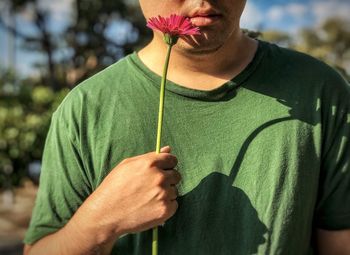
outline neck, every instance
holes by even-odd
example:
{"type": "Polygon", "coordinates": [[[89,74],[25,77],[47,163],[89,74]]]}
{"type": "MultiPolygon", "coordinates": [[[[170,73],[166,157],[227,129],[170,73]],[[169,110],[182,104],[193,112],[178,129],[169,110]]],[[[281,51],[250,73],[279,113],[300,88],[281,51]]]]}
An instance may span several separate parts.
{"type": "MultiPolygon", "coordinates": [[[[240,33],[234,36],[219,48],[212,51],[193,52],[183,48],[181,45],[175,45],[172,50],[168,74],[168,79],[183,86],[198,89],[209,90],[219,86],[223,83],[231,79],[240,73],[250,62],[254,56],[257,46],[257,42],[240,33]]],[[[146,47],[139,52],[139,56],[146,66],[159,75],[161,75],[167,49],[167,45],[156,36],[146,47]]]]}

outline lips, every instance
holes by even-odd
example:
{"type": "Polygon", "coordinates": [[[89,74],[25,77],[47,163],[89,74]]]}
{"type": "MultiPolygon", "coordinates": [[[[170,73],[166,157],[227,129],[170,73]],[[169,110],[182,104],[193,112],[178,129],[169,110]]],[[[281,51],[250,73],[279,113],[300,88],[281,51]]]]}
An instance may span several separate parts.
{"type": "Polygon", "coordinates": [[[211,10],[198,10],[194,12],[188,16],[194,26],[202,27],[203,26],[208,26],[212,25],[218,21],[222,18],[222,15],[210,9],[211,10]]]}
{"type": "Polygon", "coordinates": [[[209,16],[199,16],[191,17],[190,19],[193,25],[196,26],[200,27],[203,26],[207,26],[211,25],[215,23],[222,18],[218,15],[211,15],[209,16]]]}

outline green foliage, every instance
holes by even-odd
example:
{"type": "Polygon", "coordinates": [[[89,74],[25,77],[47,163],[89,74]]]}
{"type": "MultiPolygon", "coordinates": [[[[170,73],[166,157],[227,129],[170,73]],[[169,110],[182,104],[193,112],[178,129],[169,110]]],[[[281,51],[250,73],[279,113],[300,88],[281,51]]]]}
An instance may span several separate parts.
{"type": "Polygon", "coordinates": [[[347,21],[337,18],[330,18],[324,22],[321,26],[316,29],[314,28],[304,28],[295,36],[289,34],[281,31],[264,31],[262,34],[262,38],[268,41],[306,53],[325,62],[339,71],[346,79],[350,81],[350,25],[349,21],[347,21]]]}
{"type": "Polygon", "coordinates": [[[307,53],[311,55],[324,61],[335,68],[344,75],[344,77],[350,81],[350,70],[349,66],[350,60],[350,22],[339,18],[330,18],[320,26],[318,30],[307,29],[303,29],[300,34],[301,36],[301,41],[296,49],[307,53]],[[346,66],[348,66],[348,70],[346,70],[346,66]]]}
{"type": "Polygon", "coordinates": [[[270,30],[268,31],[264,31],[261,36],[264,40],[276,43],[276,44],[287,47],[291,48],[293,44],[291,38],[291,37],[288,33],[280,31],[274,30],[270,30]]]}
{"type": "Polygon", "coordinates": [[[65,71],[68,75],[66,82],[69,84],[74,85],[113,63],[133,51],[142,44],[144,39],[148,40],[152,32],[145,28],[146,22],[140,11],[138,4],[129,0],[98,0],[86,0],[78,1],[73,1],[74,14],[74,19],[64,32],[63,40],[72,53],[66,61],[68,69],[65,71]]]}
{"type": "Polygon", "coordinates": [[[68,90],[62,90],[59,92],[53,92],[49,87],[38,86],[29,90],[22,86],[17,93],[9,93],[4,90],[4,84],[0,82],[0,187],[12,186],[20,184],[21,179],[27,174],[27,165],[34,160],[38,160],[41,158],[47,131],[49,127],[51,115],[63,98],[67,94],[68,90]]]}
{"type": "Polygon", "coordinates": [[[150,30],[145,28],[146,22],[139,7],[138,1],[124,0],[72,0],[70,16],[66,17],[67,25],[59,31],[53,30],[51,25],[53,13],[42,7],[41,0],[20,0],[12,1],[6,0],[13,18],[24,12],[31,13],[32,18],[25,21],[38,32],[30,35],[20,27],[16,27],[16,23],[10,24],[6,23],[0,8],[0,24],[20,39],[22,48],[32,52],[37,52],[45,56],[44,61],[37,62],[33,66],[40,70],[42,83],[56,90],[65,87],[72,87],[118,60],[146,43],[152,34],[150,30]]]}

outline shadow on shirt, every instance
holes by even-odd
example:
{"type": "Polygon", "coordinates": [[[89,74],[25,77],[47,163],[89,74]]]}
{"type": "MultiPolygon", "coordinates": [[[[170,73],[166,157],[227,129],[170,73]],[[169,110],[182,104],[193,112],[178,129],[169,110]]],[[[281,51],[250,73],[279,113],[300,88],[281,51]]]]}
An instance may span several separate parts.
{"type": "MultiPolygon", "coordinates": [[[[262,71],[255,79],[244,85],[245,89],[251,90],[258,94],[275,99],[278,103],[287,108],[287,112],[270,120],[257,127],[245,140],[240,149],[229,176],[220,173],[214,172],[202,179],[198,186],[186,194],[178,198],[179,207],[176,213],[164,226],[159,228],[159,254],[170,255],[180,254],[191,255],[234,254],[243,255],[256,254],[260,245],[270,241],[265,239],[271,234],[264,223],[260,221],[257,212],[248,197],[241,189],[231,186],[251,143],[261,132],[281,122],[297,120],[310,126],[316,126],[321,124],[325,127],[322,134],[325,144],[331,144],[328,155],[324,157],[334,158],[341,147],[343,138],[347,136],[350,124],[348,109],[343,101],[338,100],[338,95],[346,92],[344,88],[338,87],[343,92],[333,93],[331,85],[322,91],[316,91],[315,86],[308,85],[315,83],[314,76],[310,75],[301,82],[300,77],[307,73],[307,69],[296,69],[300,72],[293,75],[289,74],[293,68],[281,64],[281,69],[274,69],[275,74],[271,76],[271,70],[262,71]],[[294,84],[290,87],[285,86],[285,77],[289,77],[288,84],[294,84]],[[338,136],[335,143],[331,143],[335,132],[338,136]],[[338,126],[342,126],[342,132],[337,132],[338,126]],[[321,95],[322,93],[326,100],[322,100],[321,95]],[[261,80],[266,82],[262,85],[261,80]],[[325,95],[330,95],[328,99],[325,95]]],[[[151,254],[152,231],[147,231],[133,235],[128,235],[120,239],[113,252],[117,254],[151,254]]],[[[312,143],[310,157],[315,160],[320,160],[312,143]]],[[[236,96],[236,90],[228,94],[227,101],[236,96]]],[[[321,172],[320,179],[326,179],[321,172]]],[[[289,61],[291,66],[293,61],[289,61]]]]}
{"type": "Polygon", "coordinates": [[[259,245],[265,243],[264,233],[267,233],[267,228],[259,219],[257,213],[246,194],[240,189],[232,186],[232,181],[229,177],[222,174],[214,172],[203,179],[197,187],[190,192],[183,196],[178,198],[179,208],[175,216],[168,221],[164,227],[160,228],[160,254],[204,254],[256,254],[259,245]],[[191,207],[181,205],[191,204],[191,207]]]}
{"type": "MultiPolygon", "coordinates": [[[[190,192],[178,198],[179,207],[175,215],[170,219],[166,223],[163,227],[159,227],[159,254],[169,255],[172,254],[181,254],[192,255],[199,254],[203,255],[222,254],[253,254],[257,253],[258,246],[266,242],[264,235],[268,231],[266,227],[259,219],[257,213],[246,194],[240,189],[232,186],[232,179],[220,173],[214,172],[203,179],[197,187],[190,192]]],[[[113,254],[151,254],[151,231],[147,231],[142,233],[126,236],[118,240],[118,244],[114,247],[113,254]]]]}

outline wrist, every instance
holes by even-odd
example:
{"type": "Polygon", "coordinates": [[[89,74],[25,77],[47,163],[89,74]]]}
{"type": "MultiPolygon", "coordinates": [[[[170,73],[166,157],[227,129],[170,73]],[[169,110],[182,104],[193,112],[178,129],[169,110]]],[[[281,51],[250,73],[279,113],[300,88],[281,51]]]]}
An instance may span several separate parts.
{"type": "Polygon", "coordinates": [[[115,240],[124,233],[119,232],[117,227],[112,224],[107,220],[108,216],[103,213],[101,215],[101,207],[92,199],[91,195],[82,205],[67,224],[66,226],[67,230],[75,233],[78,239],[77,241],[80,241],[94,247],[101,247],[113,240],[115,240]]]}
{"type": "Polygon", "coordinates": [[[79,213],[77,212],[66,225],[64,228],[66,233],[70,233],[70,235],[74,236],[76,242],[77,242],[82,246],[88,250],[92,250],[96,251],[102,249],[103,246],[111,240],[115,239],[116,235],[109,229],[100,224],[95,220],[91,220],[87,217],[80,217],[79,213]]]}

